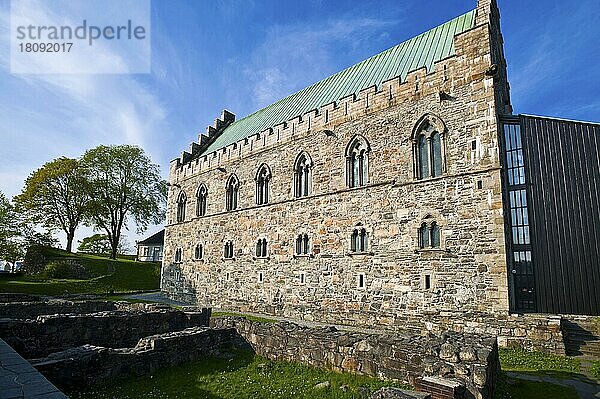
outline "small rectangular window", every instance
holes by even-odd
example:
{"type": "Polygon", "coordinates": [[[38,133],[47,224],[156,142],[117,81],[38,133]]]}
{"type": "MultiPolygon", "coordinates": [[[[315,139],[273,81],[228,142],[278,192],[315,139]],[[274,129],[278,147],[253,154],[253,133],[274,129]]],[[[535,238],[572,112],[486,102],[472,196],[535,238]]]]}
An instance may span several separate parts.
{"type": "Polygon", "coordinates": [[[230,274],[228,271],[226,274],[226,281],[229,281],[230,279],[230,274]]]}
{"type": "Polygon", "coordinates": [[[432,289],[431,288],[431,276],[427,274],[427,275],[423,276],[425,277],[424,284],[426,290],[432,289]]]}
{"type": "Polygon", "coordinates": [[[357,287],[361,289],[364,288],[365,288],[366,284],[365,279],[365,275],[364,273],[360,273],[358,276],[357,281],[357,287]]]}
{"type": "Polygon", "coordinates": [[[300,282],[301,284],[305,284],[306,280],[305,273],[301,273],[300,276],[300,282]]]}
{"type": "Polygon", "coordinates": [[[264,280],[264,277],[263,272],[259,272],[258,275],[258,280],[261,284],[264,280]]]}
{"type": "Polygon", "coordinates": [[[472,140],[471,144],[471,148],[473,151],[477,149],[477,142],[476,140],[472,140]]]}
{"type": "Polygon", "coordinates": [[[478,189],[482,189],[483,185],[483,184],[482,180],[478,180],[477,183],[477,187],[478,189]]]}

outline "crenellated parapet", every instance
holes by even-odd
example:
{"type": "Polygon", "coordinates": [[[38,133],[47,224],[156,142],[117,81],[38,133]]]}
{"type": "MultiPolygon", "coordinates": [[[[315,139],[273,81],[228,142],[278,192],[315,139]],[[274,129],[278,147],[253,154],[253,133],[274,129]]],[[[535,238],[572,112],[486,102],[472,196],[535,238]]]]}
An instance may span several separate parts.
{"type": "Polygon", "coordinates": [[[180,157],[170,162],[178,165],[184,165],[200,155],[227,127],[235,121],[235,115],[227,110],[223,110],[220,118],[216,118],[212,126],[207,126],[205,134],[201,133],[198,136],[198,142],[191,142],[189,151],[183,151],[180,157]]]}
{"type": "MultiPolygon", "coordinates": [[[[287,142],[308,134],[326,130],[334,130],[338,125],[404,102],[414,102],[429,96],[435,96],[440,103],[454,100],[453,94],[462,86],[471,85],[484,94],[484,98],[494,99],[494,76],[489,73],[493,63],[489,40],[488,14],[482,19],[477,16],[478,25],[454,36],[454,55],[434,62],[431,70],[423,67],[410,71],[403,77],[397,76],[347,95],[250,135],[209,153],[202,153],[235,119],[234,115],[225,110],[220,119],[216,120],[214,125],[207,128],[206,134],[200,135],[198,142],[191,145],[189,152],[184,152],[181,157],[172,161],[170,178],[174,181],[223,166],[227,163],[287,142]]],[[[495,125],[495,113],[479,105],[475,105],[480,108],[490,127],[495,125]]],[[[477,14],[488,13],[489,9],[482,0],[477,10],[477,14]]],[[[487,101],[478,101],[483,104],[487,101]]]]}

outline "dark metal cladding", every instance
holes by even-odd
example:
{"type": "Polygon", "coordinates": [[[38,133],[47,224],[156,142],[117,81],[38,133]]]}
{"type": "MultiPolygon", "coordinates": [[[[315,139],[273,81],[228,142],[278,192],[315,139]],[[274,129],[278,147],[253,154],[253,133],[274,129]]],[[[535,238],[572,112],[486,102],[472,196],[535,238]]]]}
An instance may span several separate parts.
{"type": "MultiPolygon", "coordinates": [[[[518,306],[519,296],[515,291],[515,281],[509,279],[511,286],[511,303],[514,311],[531,311],[550,313],[599,315],[600,311],[600,124],[587,123],[521,115],[518,120],[523,142],[523,160],[525,167],[527,202],[530,231],[530,245],[533,269],[533,280],[535,303],[532,309],[523,309],[518,306]]],[[[513,243],[510,202],[506,206],[509,275],[514,272],[514,261],[511,257],[513,249],[509,246],[513,243]]],[[[508,191],[511,187],[506,176],[503,190],[508,191]]],[[[517,123],[514,118],[503,120],[504,124],[517,123]]],[[[503,143],[505,158],[507,164],[507,146],[503,143]]]]}

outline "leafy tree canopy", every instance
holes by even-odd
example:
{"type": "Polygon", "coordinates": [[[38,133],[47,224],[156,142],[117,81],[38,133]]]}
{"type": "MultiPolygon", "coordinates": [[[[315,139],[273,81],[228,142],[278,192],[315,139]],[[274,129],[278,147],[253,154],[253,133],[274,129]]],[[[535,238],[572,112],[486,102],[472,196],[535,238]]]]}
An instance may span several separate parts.
{"type": "Polygon", "coordinates": [[[1,191],[0,194],[0,259],[13,263],[18,260],[23,258],[27,247],[34,244],[47,245],[56,245],[56,240],[47,232],[39,231],[18,213],[14,206],[1,191]]]}
{"type": "Polygon", "coordinates": [[[83,252],[97,254],[109,253],[111,248],[110,243],[106,234],[100,234],[98,233],[91,236],[83,238],[80,242],[78,247],[78,251],[83,252]]]}
{"type": "Polygon", "coordinates": [[[83,155],[81,163],[86,177],[86,189],[90,196],[85,223],[105,232],[111,245],[111,257],[115,258],[121,238],[122,229],[129,219],[136,223],[139,232],[144,231],[151,222],[157,224],[164,221],[166,197],[166,181],[161,178],[158,165],[152,163],[142,149],[136,146],[128,145],[106,146],[102,145],[88,151],[83,155]]]}
{"type": "Polygon", "coordinates": [[[86,208],[88,197],[85,187],[85,179],[78,160],[64,157],[60,157],[45,164],[40,168],[32,173],[27,179],[21,194],[15,197],[15,203],[18,209],[24,212],[29,220],[39,224],[51,230],[58,229],[62,230],[67,236],[67,250],[71,251],[75,231],[82,220],[86,208]]]}

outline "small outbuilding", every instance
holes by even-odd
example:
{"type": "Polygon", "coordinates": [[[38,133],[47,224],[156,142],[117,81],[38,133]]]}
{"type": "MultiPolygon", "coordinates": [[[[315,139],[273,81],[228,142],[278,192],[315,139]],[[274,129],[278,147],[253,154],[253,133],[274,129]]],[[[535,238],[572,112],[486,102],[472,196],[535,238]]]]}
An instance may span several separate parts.
{"type": "Polygon", "coordinates": [[[141,241],[137,241],[137,260],[143,262],[158,262],[162,261],[163,255],[164,239],[164,235],[165,231],[164,229],[141,241]]]}

